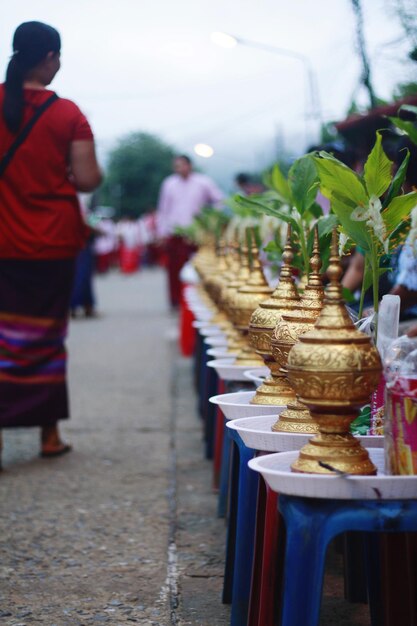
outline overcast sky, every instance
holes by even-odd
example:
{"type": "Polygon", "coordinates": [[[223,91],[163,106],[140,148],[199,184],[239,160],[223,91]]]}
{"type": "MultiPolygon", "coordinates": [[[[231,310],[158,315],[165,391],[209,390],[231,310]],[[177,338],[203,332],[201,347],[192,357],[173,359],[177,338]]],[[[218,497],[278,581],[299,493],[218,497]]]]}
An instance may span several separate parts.
{"type": "MultiPolygon", "coordinates": [[[[217,47],[210,42],[211,31],[226,31],[242,37],[292,50],[308,57],[316,75],[323,120],[342,119],[358,85],[360,65],[355,49],[355,25],[350,0],[16,0],[9,3],[0,23],[0,62],[4,70],[11,50],[12,33],[20,22],[35,19],[44,21],[56,27],[62,35],[62,69],[52,85],[58,94],[75,100],[87,115],[93,127],[102,157],[120,136],[138,130],[156,133],[179,150],[191,153],[195,142],[206,142],[213,146],[216,155],[209,161],[196,160],[224,184],[230,172],[266,166],[278,145],[293,153],[299,152],[315,139],[317,121],[305,118],[310,107],[305,68],[302,62],[240,45],[232,50],[217,47]]],[[[375,89],[380,97],[389,98],[396,83],[415,78],[415,64],[401,62],[410,46],[403,43],[387,45],[401,37],[402,31],[390,8],[395,0],[362,0],[375,89]]],[[[364,92],[358,99],[367,100],[364,92]]]]}

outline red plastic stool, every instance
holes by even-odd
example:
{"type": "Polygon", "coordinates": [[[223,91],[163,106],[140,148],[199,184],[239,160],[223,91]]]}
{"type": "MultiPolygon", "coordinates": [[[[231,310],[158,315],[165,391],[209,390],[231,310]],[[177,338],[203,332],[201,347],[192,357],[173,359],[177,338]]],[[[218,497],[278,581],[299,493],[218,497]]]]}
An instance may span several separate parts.
{"type": "Polygon", "coordinates": [[[195,330],[192,325],[195,318],[192,312],[188,307],[186,302],[183,296],[181,296],[180,303],[180,345],[181,355],[188,357],[193,355],[195,343],[195,330]]]}
{"type": "Polygon", "coordinates": [[[285,529],[282,523],[282,519],[277,508],[278,494],[272,491],[261,478],[259,486],[256,518],[255,545],[248,618],[247,626],[276,626],[279,618],[280,595],[282,590],[282,570],[285,540],[285,529]]]}

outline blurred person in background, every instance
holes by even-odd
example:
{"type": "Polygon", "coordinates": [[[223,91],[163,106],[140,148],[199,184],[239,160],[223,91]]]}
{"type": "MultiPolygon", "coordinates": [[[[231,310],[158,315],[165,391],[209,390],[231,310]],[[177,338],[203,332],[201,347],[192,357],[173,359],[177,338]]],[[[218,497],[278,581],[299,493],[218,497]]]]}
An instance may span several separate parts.
{"type": "Polygon", "coordinates": [[[238,189],[240,194],[247,196],[259,193],[265,192],[265,186],[260,182],[255,182],[249,174],[241,172],[243,173],[238,173],[235,177],[235,184],[238,189]]]}
{"type": "Polygon", "coordinates": [[[157,235],[166,253],[169,290],[169,300],[172,309],[176,309],[180,302],[181,288],[179,276],[181,269],[195,250],[195,246],[181,236],[175,234],[176,227],[188,227],[192,222],[194,217],[206,206],[217,206],[224,197],[222,192],[208,176],[193,171],[192,160],[186,154],[175,157],[173,164],[174,173],[163,181],[160,192],[157,211],[157,235]]]}
{"type": "Polygon", "coordinates": [[[95,215],[99,221],[97,225],[97,234],[94,240],[93,250],[95,257],[95,268],[98,273],[103,274],[108,272],[112,266],[117,264],[118,256],[118,245],[117,226],[112,218],[114,215],[114,210],[109,207],[99,207],[95,208],[95,215]]]}
{"type": "Polygon", "coordinates": [[[93,136],[86,118],[72,101],[60,98],[47,88],[60,68],[60,35],[54,28],[39,22],[25,22],[18,27],[13,37],[13,54],[8,65],[5,83],[0,86],[0,165],[0,428],[41,427],[41,456],[50,457],[68,452],[71,448],[61,441],[57,421],[69,418],[67,390],[65,341],[76,254],[85,244],[86,232],[77,195],[78,191],[93,191],[101,181],[101,173],[96,158],[93,136]]]}
{"type": "Polygon", "coordinates": [[[71,317],[75,319],[78,315],[79,311],[82,310],[86,318],[92,318],[97,316],[96,309],[96,300],[93,285],[94,265],[95,261],[94,252],[94,241],[99,232],[98,229],[98,219],[88,208],[85,200],[81,196],[79,199],[83,217],[86,224],[89,228],[89,233],[86,243],[76,258],[76,262],[74,282],[70,303],[71,317]]]}
{"type": "Polygon", "coordinates": [[[124,215],[117,224],[117,233],[120,243],[119,253],[120,269],[122,273],[127,274],[136,272],[140,267],[140,252],[141,248],[140,233],[140,228],[137,219],[131,215],[124,215]]]}

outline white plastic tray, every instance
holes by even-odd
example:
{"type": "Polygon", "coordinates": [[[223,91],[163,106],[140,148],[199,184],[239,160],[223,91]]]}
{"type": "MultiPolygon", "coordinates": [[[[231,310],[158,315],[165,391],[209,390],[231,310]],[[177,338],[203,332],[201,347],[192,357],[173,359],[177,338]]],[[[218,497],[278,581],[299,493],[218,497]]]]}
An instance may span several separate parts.
{"type": "Polygon", "coordinates": [[[224,335],[219,327],[215,325],[207,325],[200,329],[200,334],[206,337],[207,336],[216,336],[218,337],[223,336],[224,338],[224,335]]]}
{"type": "Polygon", "coordinates": [[[258,457],[249,461],[249,467],[256,471],[260,472],[271,489],[278,493],[304,497],[348,500],[353,499],[367,499],[371,500],[384,499],[388,500],[417,499],[417,475],[411,476],[389,476],[384,473],[384,450],[373,448],[368,449],[371,459],[378,469],[378,474],[374,476],[348,476],[305,474],[291,472],[290,466],[298,458],[298,451],[285,452],[258,457]]]}
{"type": "Polygon", "coordinates": [[[204,342],[205,343],[213,347],[227,346],[227,338],[223,335],[219,336],[213,335],[214,336],[205,337],[204,342]]]}
{"type": "Polygon", "coordinates": [[[190,307],[190,309],[196,319],[203,321],[208,321],[212,319],[213,317],[213,311],[211,311],[205,307],[190,307]]]}
{"type": "MultiPolygon", "coordinates": [[[[294,450],[298,450],[307,443],[312,438],[312,434],[306,434],[279,432],[275,432],[271,430],[272,425],[277,421],[277,414],[273,414],[236,419],[227,423],[228,427],[237,430],[240,436],[247,447],[260,451],[279,452],[294,450]]],[[[384,444],[384,436],[372,436],[367,437],[359,436],[358,438],[365,447],[372,447],[383,448],[384,444]]]]}
{"type": "Polygon", "coordinates": [[[266,366],[248,370],[245,373],[245,377],[255,383],[256,387],[264,383],[266,377],[270,374],[270,370],[266,366]]]}
{"type": "Polygon", "coordinates": [[[184,294],[189,295],[191,295],[198,294],[198,290],[196,286],[194,285],[186,285],[188,286],[184,287],[184,294]]]}
{"type": "Polygon", "coordinates": [[[209,320],[199,319],[197,319],[192,322],[192,327],[197,329],[202,330],[206,328],[210,328],[213,326],[210,322],[209,320]]]}
{"type": "Polygon", "coordinates": [[[277,421],[278,417],[277,413],[267,415],[253,416],[237,419],[227,422],[227,427],[237,430],[245,445],[250,448],[261,451],[270,452],[280,452],[292,450],[298,450],[308,442],[312,435],[305,434],[279,433],[271,431],[272,425],[277,421]]]}
{"type": "Polygon", "coordinates": [[[224,335],[218,336],[220,335],[211,335],[213,336],[204,337],[203,342],[208,346],[212,347],[227,346],[227,339],[224,335]]]}
{"type": "Polygon", "coordinates": [[[210,402],[219,406],[227,420],[264,415],[271,415],[271,411],[276,411],[275,416],[275,420],[277,419],[280,412],[284,410],[285,406],[257,405],[250,404],[250,400],[255,396],[255,391],[242,391],[240,392],[230,393],[213,396],[209,399],[210,402]]]}
{"type": "Polygon", "coordinates": [[[220,379],[226,381],[249,382],[245,374],[248,369],[248,366],[236,365],[232,364],[235,359],[233,356],[232,360],[225,358],[216,359],[208,362],[207,365],[215,369],[220,379]]]}
{"type": "Polygon", "coordinates": [[[235,359],[237,354],[229,353],[228,351],[228,347],[224,345],[222,346],[208,349],[207,354],[215,359],[221,359],[230,358],[232,363],[235,359]]]}

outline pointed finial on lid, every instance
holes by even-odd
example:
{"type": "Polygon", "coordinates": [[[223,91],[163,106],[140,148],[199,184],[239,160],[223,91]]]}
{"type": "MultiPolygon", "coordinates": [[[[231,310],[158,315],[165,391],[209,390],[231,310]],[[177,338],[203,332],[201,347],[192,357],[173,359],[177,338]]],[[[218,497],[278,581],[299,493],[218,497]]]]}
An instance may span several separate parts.
{"type": "Polygon", "coordinates": [[[312,254],[310,261],[311,272],[309,274],[308,281],[308,285],[316,287],[322,287],[322,280],[321,276],[320,271],[322,264],[320,253],[319,245],[318,226],[316,225],[314,229],[314,238],[312,254]]]}
{"type": "Polygon", "coordinates": [[[325,303],[339,303],[343,302],[342,287],[340,281],[343,274],[343,270],[340,257],[338,251],[339,236],[338,235],[337,228],[334,228],[332,233],[331,254],[327,271],[327,273],[330,283],[326,290],[325,303]]]}
{"type": "Polygon", "coordinates": [[[282,262],[283,262],[280,275],[280,281],[284,278],[292,278],[292,263],[294,258],[294,254],[291,241],[292,229],[291,224],[288,224],[287,231],[287,237],[282,256],[282,262]]]}

